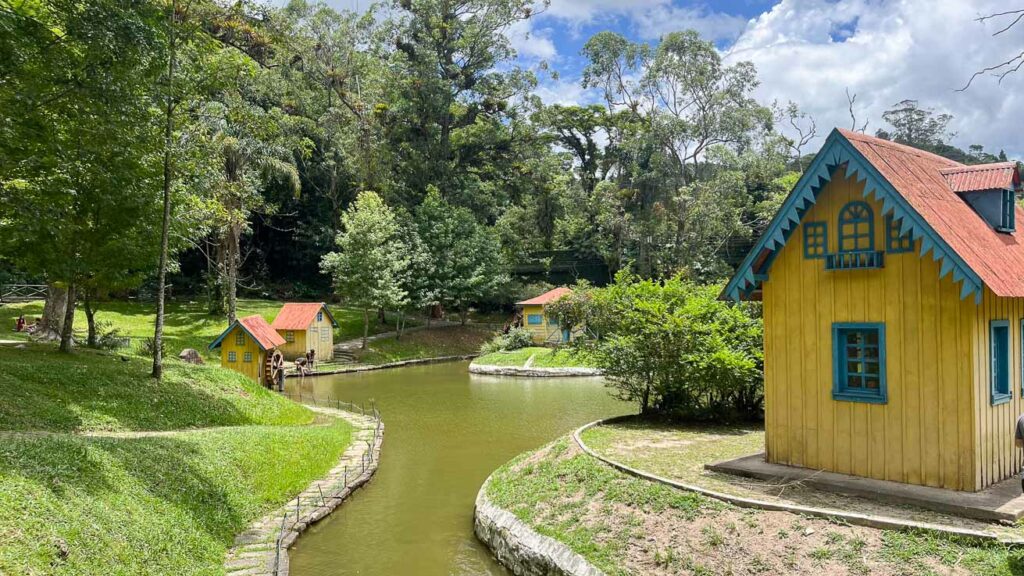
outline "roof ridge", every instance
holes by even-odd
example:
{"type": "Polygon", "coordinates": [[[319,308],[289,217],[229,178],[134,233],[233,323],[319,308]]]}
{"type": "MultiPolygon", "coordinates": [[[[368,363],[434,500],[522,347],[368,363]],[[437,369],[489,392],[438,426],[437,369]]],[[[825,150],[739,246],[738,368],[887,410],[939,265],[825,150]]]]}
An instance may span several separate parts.
{"type": "Polygon", "coordinates": [[[836,128],[842,135],[848,139],[854,139],[869,143],[902,151],[909,154],[926,158],[930,158],[945,163],[950,164],[949,168],[965,167],[965,165],[935,153],[875,136],[871,136],[863,133],[857,132],[842,128],[836,128]]]}
{"type": "Polygon", "coordinates": [[[943,175],[975,171],[997,170],[1012,169],[1016,166],[1016,163],[1012,161],[1003,161],[1005,162],[1000,162],[972,165],[964,165],[956,167],[945,168],[939,170],[943,175]]]}

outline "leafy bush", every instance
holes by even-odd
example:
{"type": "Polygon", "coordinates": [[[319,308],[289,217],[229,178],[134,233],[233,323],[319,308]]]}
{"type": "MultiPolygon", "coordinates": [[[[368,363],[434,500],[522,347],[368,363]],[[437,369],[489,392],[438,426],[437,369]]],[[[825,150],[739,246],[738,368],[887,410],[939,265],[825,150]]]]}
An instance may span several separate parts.
{"type": "Polygon", "coordinates": [[[532,346],[533,342],[532,335],[528,330],[521,328],[511,328],[508,333],[496,336],[481,347],[480,354],[489,354],[495,352],[516,350],[532,346]]]}
{"type": "Polygon", "coordinates": [[[100,349],[109,350],[113,350],[126,347],[130,344],[130,339],[122,334],[118,328],[114,327],[112,322],[106,321],[101,321],[96,323],[97,336],[96,347],[100,349]]]}
{"type": "Polygon", "coordinates": [[[589,289],[587,296],[562,301],[560,313],[584,319],[588,330],[571,345],[589,353],[597,366],[603,369],[618,397],[639,403],[642,413],[654,412],[687,419],[725,420],[759,418],[763,416],[763,329],[759,306],[750,304],[731,304],[719,300],[721,285],[697,285],[677,277],[663,281],[642,280],[627,273],[619,273],[614,284],[602,289],[589,289]]]}
{"type": "MultiPolygon", "coordinates": [[[[143,356],[152,358],[154,356],[156,347],[155,344],[155,339],[151,337],[147,337],[142,339],[139,345],[139,354],[143,356]]],[[[166,356],[166,351],[165,340],[161,340],[161,352],[163,356],[166,356]]]]}

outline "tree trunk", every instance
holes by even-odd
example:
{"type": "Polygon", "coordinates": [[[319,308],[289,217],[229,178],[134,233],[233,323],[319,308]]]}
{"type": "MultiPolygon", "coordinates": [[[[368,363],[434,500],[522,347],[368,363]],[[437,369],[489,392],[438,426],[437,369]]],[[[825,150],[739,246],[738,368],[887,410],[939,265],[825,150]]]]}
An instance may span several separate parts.
{"type": "Polygon", "coordinates": [[[67,302],[62,329],[60,336],[60,342],[59,351],[67,353],[71,352],[73,344],[73,328],[75,307],[76,289],[74,284],[69,284],[67,291],[67,302]]]}
{"type": "Polygon", "coordinates": [[[369,308],[364,308],[364,327],[362,340],[361,349],[365,350],[367,348],[368,338],[369,316],[369,308]]]}
{"type": "Polygon", "coordinates": [[[396,321],[396,340],[401,340],[404,332],[405,323],[404,310],[399,310],[398,315],[396,321]]]}
{"type": "Polygon", "coordinates": [[[63,288],[58,287],[52,284],[47,284],[47,296],[43,312],[41,319],[41,323],[44,333],[50,333],[58,336],[62,331],[67,302],[67,291],[63,288]]]}
{"type": "Polygon", "coordinates": [[[92,304],[90,296],[90,292],[87,290],[83,292],[83,300],[87,321],[88,329],[87,346],[91,348],[98,348],[98,337],[95,319],[95,313],[96,311],[92,304]]]}
{"type": "Polygon", "coordinates": [[[164,114],[164,143],[162,201],[161,246],[158,269],[157,292],[157,305],[153,343],[153,360],[151,376],[157,379],[162,378],[162,359],[166,288],[166,276],[169,247],[169,224],[171,215],[170,202],[170,195],[173,179],[172,155],[174,99],[173,91],[176,66],[176,31],[175,20],[177,13],[177,0],[172,0],[170,12],[168,16],[168,37],[169,41],[167,90],[164,114]]]}
{"type": "Polygon", "coordinates": [[[465,326],[468,320],[468,306],[460,306],[460,325],[465,326]]]}
{"type": "Polygon", "coordinates": [[[224,288],[227,319],[229,324],[235,321],[237,314],[237,283],[239,263],[239,244],[241,231],[233,223],[228,226],[227,234],[224,239],[226,252],[224,258],[224,288]]]}

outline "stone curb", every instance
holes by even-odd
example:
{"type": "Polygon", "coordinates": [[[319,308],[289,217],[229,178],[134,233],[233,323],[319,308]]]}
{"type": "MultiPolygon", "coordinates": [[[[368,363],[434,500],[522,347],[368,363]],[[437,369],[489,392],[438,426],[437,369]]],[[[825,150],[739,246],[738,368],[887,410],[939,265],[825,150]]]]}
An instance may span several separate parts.
{"type": "Polygon", "coordinates": [[[517,576],[606,576],[602,572],[568,547],[555,539],[539,534],[511,513],[490,502],[485,493],[491,480],[489,476],[478,493],[474,514],[474,531],[478,539],[490,549],[497,560],[517,576]]]}
{"type": "Polygon", "coordinates": [[[236,536],[234,544],[225,556],[224,567],[227,576],[289,576],[288,550],[307,528],[327,516],[350,495],[372,478],[377,468],[384,436],[384,424],[373,417],[330,408],[306,405],[312,411],[344,419],[354,426],[352,441],[337,464],[322,478],[311,483],[298,496],[254,522],[244,531],[236,536]],[[363,468],[367,453],[372,456],[363,468]]]}
{"type": "Polygon", "coordinates": [[[1008,537],[996,533],[958,528],[936,524],[897,519],[890,517],[862,514],[833,509],[826,509],[779,503],[735,496],[711,490],[698,486],[686,484],[636,469],[602,456],[590,448],[582,441],[581,434],[592,427],[619,422],[635,418],[633,415],[602,419],[587,424],[574,431],[572,435],[575,442],[586,454],[616,469],[636,477],[670,486],[679,489],[696,493],[743,508],[759,509],[771,511],[779,511],[831,520],[839,520],[850,524],[879,529],[894,530],[921,531],[944,535],[956,536],[978,541],[997,542],[1017,546],[1024,545],[1024,539],[1008,537]]]}
{"type": "MultiPolygon", "coordinates": [[[[415,359],[406,360],[377,365],[364,365],[347,367],[334,370],[313,372],[303,377],[314,377],[319,376],[352,373],[397,368],[415,365],[420,365],[449,362],[471,360],[477,357],[478,353],[469,355],[462,355],[415,359]]],[[[300,378],[304,376],[296,373],[286,373],[286,378],[300,378]]]]}
{"type": "Polygon", "coordinates": [[[604,375],[602,370],[595,368],[573,367],[537,367],[503,366],[471,363],[469,367],[469,373],[488,375],[530,377],[595,377],[604,375]]]}

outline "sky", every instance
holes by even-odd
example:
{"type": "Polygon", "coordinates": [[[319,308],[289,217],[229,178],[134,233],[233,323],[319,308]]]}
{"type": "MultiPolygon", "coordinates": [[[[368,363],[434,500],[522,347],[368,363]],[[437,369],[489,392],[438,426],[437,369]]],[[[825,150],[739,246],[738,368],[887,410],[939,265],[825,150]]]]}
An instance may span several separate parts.
{"type": "MultiPolygon", "coordinates": [[[[544,60],[558,77],[542,76],[539,94],[547,103],[580,104],[599,102],[600,94],[580,88],[580,77],[584,63],[579,51],[589,37],[602,30],[614,30],[633,40],[654,44],[667,32],[692,28],[714,43],[727,62],[750,61],[758,68],[760,83],[755,96],[764,103],[794,101],[815,120],[819,137],[806,150],[819,146],[832,127],[851,127],[846,91],[856,95],[855,111],[860,125],[867,119],[869,134],[884,126],[881,113],[903,99],[916,99],[925,107],[952,114],[953,143],[961,147],[979,143],[992,153],[1004,148],[1009,155],[1024,159],[1024,145],[1018,123],[1024,118],[1024,70],[999,82],[986,74],[965,91],[958,91],[977,70],[1010,59],[1024,50],[1024,23],[998,36],[991,35],[1011,20],[976,22],[977,17],[1014,8],[998,0],[553,0],[545,11],[507,31],[523,66],[535,67],[544,60]]],[[[327,0],[337,8],[353,9],[360,0],[327,0]]]]}

